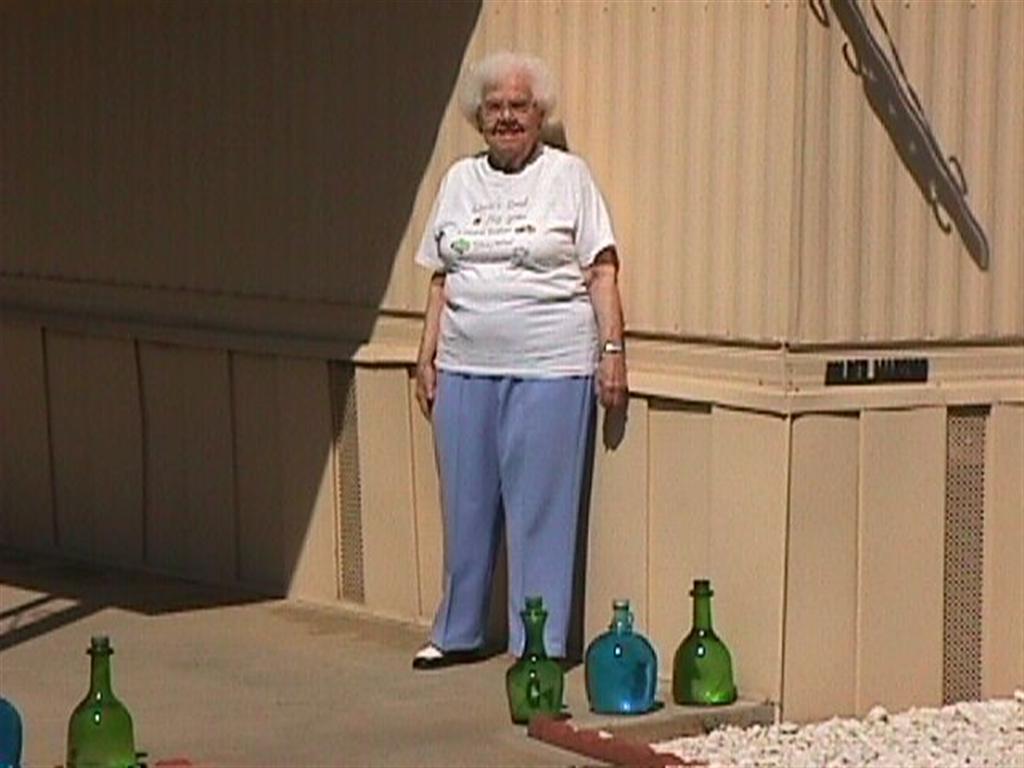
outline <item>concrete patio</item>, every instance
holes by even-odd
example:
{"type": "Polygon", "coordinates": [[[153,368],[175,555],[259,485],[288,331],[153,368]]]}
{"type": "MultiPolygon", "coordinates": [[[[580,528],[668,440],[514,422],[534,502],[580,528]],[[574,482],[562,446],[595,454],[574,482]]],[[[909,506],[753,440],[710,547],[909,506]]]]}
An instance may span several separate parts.
{"type": "MultiPolygon", "coordinates": [[[[147,575],[107,570],[0,550],[0,690],[19,707],[25,721],[25,766],[51,766],[63,763],[68,714],[86,692],[89,662],[84,652],[92,634],[108,634],[115,649],[113,664],[114,690],[134,715],[137,748],[147,751],[151,762],[183,757],[198,765],[246,766],[572,766],[595,761],[533,739],[508,721],[503,678],[510,659],[500,654],[474,664],[428,673],[411,671],[409,660],[425,634],[422,627],[371,618],[339,608],[298,604],[147,575]]],[[[568,672],[567,703],[577,725],[621,730],[639,739],[669,737],[697,728],[707,715],[672,706],[642,719],[600,718],[587,712],[582,666],[568,672]]],[[[714,715],[742,721],[771,719],[771,707],[745,704],[714,715]]]]}

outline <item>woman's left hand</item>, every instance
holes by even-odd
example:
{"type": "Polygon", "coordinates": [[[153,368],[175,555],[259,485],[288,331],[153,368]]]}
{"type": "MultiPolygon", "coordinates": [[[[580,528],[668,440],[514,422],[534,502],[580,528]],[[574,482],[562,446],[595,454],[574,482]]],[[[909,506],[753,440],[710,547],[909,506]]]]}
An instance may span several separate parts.
{"type": "Polygon", "coordinates": [[[603,354],[600,359],[597,371],[597,382],[598,398],[601,405],[607,409],[624,408],[628,400],[628,387],[625,354],[615,354],[603,354]]]}
{"type": "Polygon", "coordinates": [[[600,404],[607,409],[624,408],[628,399],[628,390],[625,354],[623,347],[623,316],[617,283],[618,257],[614,247],[608,247],[596,256],[591,266],[585,271],[584,276],[596,318],[599,339],[616,342],[619,351],[601,351],[596,374],[597,393],[600,404]]]}

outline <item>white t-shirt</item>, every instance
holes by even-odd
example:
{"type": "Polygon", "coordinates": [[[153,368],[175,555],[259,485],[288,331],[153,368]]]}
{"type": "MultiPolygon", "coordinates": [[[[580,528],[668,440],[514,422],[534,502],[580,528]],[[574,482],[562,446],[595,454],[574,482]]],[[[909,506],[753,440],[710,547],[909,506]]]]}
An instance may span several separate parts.
{"type": "Polygon", "coordinates": [[[582,273],[602,250],[615,244],[609,213],[583,159],[544,145],[539,156],[519,173],[507,174],[491,167],[484,154],[455,162],[443,179],[416,258],[417,264],[446,274],[445,288],[446,302],[442,311],[436,364],[439,369],[473,374],[533,377],[588,375],[594,371],[598,355],[596,321],[582,273]]]}

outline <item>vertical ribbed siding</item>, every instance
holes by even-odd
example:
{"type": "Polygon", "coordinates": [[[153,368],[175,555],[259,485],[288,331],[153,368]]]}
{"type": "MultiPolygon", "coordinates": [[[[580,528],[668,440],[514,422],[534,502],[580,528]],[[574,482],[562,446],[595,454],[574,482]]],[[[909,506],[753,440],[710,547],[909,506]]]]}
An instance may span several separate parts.
{"type": "MultiPolygon", "coordinates": [[[[1020,51],[1024,45],[1024,16],[1020,3],[969,3],[878,2],[905,68],[944,154],[960,158],[970,192],[967,201],[989,237],[993,264],[987,273],[977,267],[955,231],[943,235],[908,170],[902,165],[884,127],[871,110],[858,78],[844,64],[841,48],[846,38],[837,22],[825,30],[807,13],[808,47],[803,175],[804,195],[797,318],[789,337],[800,342],[849,342],[936,339],[948,340],[1019,336],[1024,330],[1024,251],[1019,212],[1024,204],[1024,176],[1020,172],[1024,142],[1024,72],[1020,51]]],[[[868,3],[861,8],[884,49],[889,45],[868,3]]]]}
{"type": "MultiPolygon", "coordinates": [[[[929,300],[925,311],[926,335],[938,337],[954,334],[958,325],[956,308],[959,303],[961,260],[967,257],[957,237],[944,235],[930,218],[926,221],[928,262],[927,271],[932,295],[945,297],[945,302],[929,300]]],[[[936,9],[934,43],[939,54],[932,58],[931,86],[938,83],[951,84],[963,82],[966,63],[964,57],[945,53],[962,50],[965,44],[967,27],[966,20],[969,10],[964,3],[943,3],[936,9]]],[[[943,99],[929,103],[932,125],[948,127],[941,140],[963,135],[965,112],[961,100],[943,99]]],[[[1005,262],[1001,254],[996,254],[995,259],[1005,262]]],[[[969,189],[973,198],[975,190],[969,189]]]]}
{"type": "Polygon", "coordinates": [[[995,87],[994,101],[999,106],[995,113],[994,148],[994,199],[992,220],[993,250],[1004,263],[999,266],[998,276],[993,278],[993,323],[999,332],[1009,329],[1018,334],[1024,333],[1024,218],[1020,215],[1024,204],[1024,66],[1024,5],[1017,3],[1002,3],[997,28],[998,61],[996,65],[997,77],[990,87],[995,87]]]}
{"type": "Polygon", "coordinates": [[[804,2],[632,2],[491,0],[475,4],[223,2],[174,4],[140,0],[134,4],[7,3],[0,6],[0,153],[0,273],[152,287],[167,291],[329,302],[404,312],[422,309],[426,279],[411,261],[439,181],[451,161],[483,146],[453,106],[456,77],[465,64],[499,48],[531,50],[549,61],[562,83],[560,111],[570,148],[587,158],[611,206],[625,265],[622,282],[631,330],[696,337],[831,343],[1019,336],[1024,333],[1024,123],[1024,6],[1015,2],[879,3],[943,150],[961,158],[970,189],[969,202],[991,241],[992,269],[980,273],[955,234],[942,235],[855,78],[842,61],[843,30],[819,26],[804,2]]]}
{"type": "Polygon", "coordinates": [[[566,94],[581,90],[585,96],[563,112],[572,148],[587,157],[609,198],[626,266],[623,279],[629,326],[634,330],[686,335],[762,339],[779,337],[784,330],[790,230],[795,92],[796,13],[792,4],[719,3],[572,3],[582,28],[582,46],[591,53],[578,61],[586,71],[570,70],[566,59],[552,61],[561,71],[566,94]]]}
{"type": "Polygon", "coordinates": [[[471,3],[284,3],[268,2],[168,3],[140,0],[131,3],[13,2],[0,4],[2,198],[0,202],[0,273],[234,297],[275,297],[376,307],[384,294],[392,263],[479,7],[471,3]]]}
{"type": "MultiPolygon", "coordinates": [[[[570,150],[585,156],[609,201],[624,262],[623,285],[630,327],[635,331],[762,340],[782,337],[785,327],[791,242],[799,17],[797,3],[607,2],[485,2],[464,63],[498,49],[529,50],[549,62],[561,82],[561,102],[557,117],[564,122],[570,150]]],[[[390,309],[418,309],[424,278],[404,276],[433,194],[446,165],[483,144],[450,110],[441,126],[438,145],[421,188],[386,301],[390,309]]]]}
{"type": "MultiPolygon", "coordinates": [[[[622,279],[631,330],[704,337],[834,343],[1019,336],[1024,330],[1024,244],[1019,211],[1024,203],[1024,71],[1019,52],[1024,46],[1024,10],[1019,3],[879,3],[911,82],[918,93],[941,148],[962,161],[970,192],[968,201],[989,237],[994,261],[990,272],[979,272],[955,231],[943,235],[840,51],[846,36],[837,22],[821,28],[803,3],[487,2],[464,61],[501,48],[531,50],[549,61],[562,82],[561,110],[571,149],[587,157],[610,203],[626,266],[622,279]]],[[[456,120],[442,125],[440,146],[420,194],[432,195],[442,170],[453,158],[481,147],[480,139],[456,120]]],[[[414,275],[389,295],[389,307],[417,309],[422,295],[422,276],[414,275]]],[[[408,231],[418,235],[429,201],[419,201],[408,231]]],[[[862,7],[883,47],[886,41],[867,4],[862,7]]],[[[411,244],[399,250],[396,274],[403,273],[411,244]]]]}

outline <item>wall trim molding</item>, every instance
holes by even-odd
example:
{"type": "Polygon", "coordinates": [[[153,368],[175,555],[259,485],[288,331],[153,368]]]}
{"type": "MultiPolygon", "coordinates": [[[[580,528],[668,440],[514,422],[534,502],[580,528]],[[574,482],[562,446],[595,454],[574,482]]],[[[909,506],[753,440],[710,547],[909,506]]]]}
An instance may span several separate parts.
{"type": "MultiPolygon", "coordinates": [[[[810,345],[779,341],[672,338],[641,333],[629,334],[630,387],[636,395],[683,401],[705,402],[784,415],[803,413],[1007,402],[1024,403],[1024,339],[970,339],[810,345]],[[906,358],[927,359],[929,380],[919,383],[874,383],[867,385],[825,385],[827,363],[850,359],[873,361],[906,358]]],[[[160,290],[156,287],[108,285],[0,275],[0,319],[74,333],[274,355],[350,361],[367,366],[412,366],[415,362],[421,322],[418,314],[321,302],[299,301],[283,297],[257,297],[160,290]]]]}

